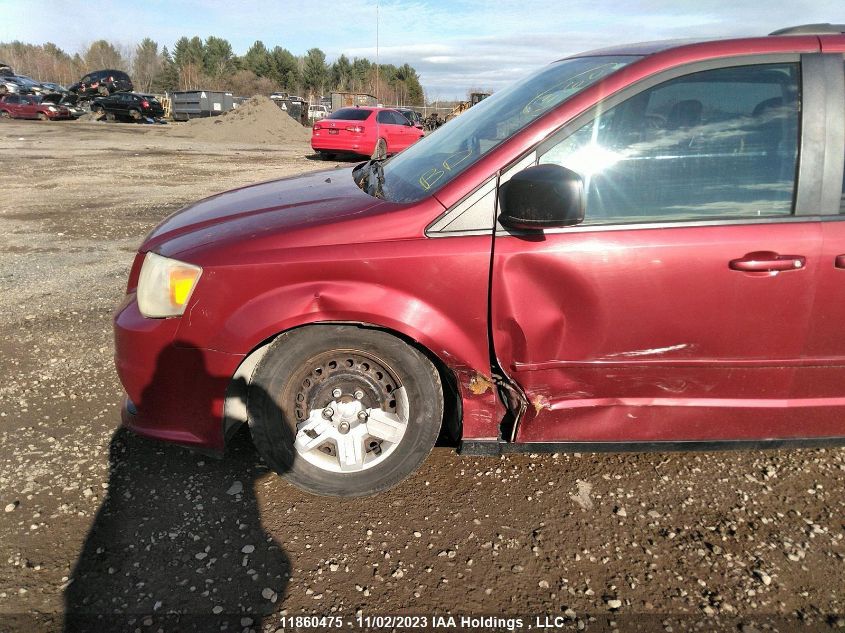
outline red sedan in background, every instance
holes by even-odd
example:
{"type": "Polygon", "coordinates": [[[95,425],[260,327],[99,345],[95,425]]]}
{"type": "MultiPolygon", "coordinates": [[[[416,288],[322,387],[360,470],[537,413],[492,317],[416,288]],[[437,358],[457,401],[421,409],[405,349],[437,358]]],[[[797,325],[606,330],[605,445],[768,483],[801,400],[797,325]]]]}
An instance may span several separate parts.
{"type": "Polygon", "coordinates": [[[324,158],[330,158],[337,154],[363,155],[378,159],[400,152],[424,136],[423,132],[412,124],[399,112],[392,109],[372,107],[350,107],[338,110],[313,124],[311,146],[324,158]]]}
{"type": "Polygon", "coordinates": [[[50,103],[41,103],[41,96],[11,94],[0,97],[0,117],[7,118],[35,119],[44,120],[72,119],[73,117],[67,107],[50,103]]]}

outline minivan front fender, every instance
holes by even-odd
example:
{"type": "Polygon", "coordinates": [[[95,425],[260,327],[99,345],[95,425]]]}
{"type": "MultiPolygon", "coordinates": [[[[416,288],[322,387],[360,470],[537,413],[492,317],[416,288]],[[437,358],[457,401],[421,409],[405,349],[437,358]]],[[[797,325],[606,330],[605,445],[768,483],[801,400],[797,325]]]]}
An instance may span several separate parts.
{"type": "MultiPolygon", "coordinates": [[[[297,327],[330,322],[352,323],[381,328],[414,341],[451,372],[460,392],[464,437],[496,439],[504,409],[498,398],[492,381],[487,335],[486,296],[486,277],[482,288],[469,289],[460,297],[452,296],[440,306],[406,290],[377,283],[342,281],[312,281],[278,287],[251,298],[230,311],[225,319],[215,322],[212,315],[224,313],[201,298],[191,305],[182,319],[177,339],[189,344],[226,353],[243,354],[249,359],[251,353],[281,333],[297,327]],[[474,297],[479,294],[477,307],[474,297]]],[[[430,293],[436,300],[441,293],[430,293]]]]}

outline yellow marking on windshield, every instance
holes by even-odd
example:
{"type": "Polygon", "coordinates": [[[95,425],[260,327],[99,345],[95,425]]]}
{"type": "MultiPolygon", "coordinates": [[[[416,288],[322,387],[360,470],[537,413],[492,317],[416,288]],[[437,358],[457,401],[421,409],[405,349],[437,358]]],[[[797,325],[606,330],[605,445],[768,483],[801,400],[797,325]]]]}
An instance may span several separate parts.
{"type": "Polygon", "coordinates": [[[537,95],[523,107],[522,114],[529,115],[543,111],[548,104],[549,101],[556,102],[554,98],[556,94],[562,91],[567,92],[574,92],[596,81],[621,65],[617,63],[608,63],[597,67],[586,70],[569,78],[564,84],[550,88],[537,95]]]}
{"type": "Polygon", "coordinates": [[[419,179],[420,185],[426,190],[430,189],[445,173],[444,171],[437,168],[432,168],[421,175],[419,179]]]}
{"type": "Polygon", "coordinates": [[[447,171],[452,169],[466,160],[471,156],[473,152],[471,148],[464,151],[454,154],[443,161],[443,166],[447,171]]]}

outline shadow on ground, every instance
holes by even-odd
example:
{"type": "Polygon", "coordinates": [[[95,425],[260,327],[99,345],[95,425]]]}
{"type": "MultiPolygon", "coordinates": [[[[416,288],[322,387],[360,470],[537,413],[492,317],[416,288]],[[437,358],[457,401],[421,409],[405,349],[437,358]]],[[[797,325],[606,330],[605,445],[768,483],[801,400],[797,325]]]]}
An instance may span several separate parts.
{"type": "MultiPolygon", "coordinates": [[[[84,544],[65,591],[65,633],[145,630],[160,631],[184,631],[257,630],[283,599],[290,574],[290,560],[281,545],[263,529],[254,490],[256,481],[270,470],[262,464],[245,428],[230,442],[225,460],[209,457],[175,446],[139,437],[120,427],[113,436],[110,445],[108,490],[84,544]]],[[[203,383],[217,378],[206,374],[198,351],[171,348],[158,359],[157,370],[138,407],[179,390],[178,381],[203,383]],[[190,372],[167,355],[189,357],[190,372]]]]}

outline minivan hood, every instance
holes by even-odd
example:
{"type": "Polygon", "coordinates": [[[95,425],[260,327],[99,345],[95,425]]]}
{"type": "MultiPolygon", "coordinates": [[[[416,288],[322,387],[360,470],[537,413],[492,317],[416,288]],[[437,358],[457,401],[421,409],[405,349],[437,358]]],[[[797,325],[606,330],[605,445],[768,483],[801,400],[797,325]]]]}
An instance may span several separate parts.
{"type": "Polygon", "coordinates": [[[282,230],[319,226],[362,215],[379,207],[394,205],[364,193],[354,182],[351,168],[329,170],[257,184],[215,195],[185,207],[167,218],[148,235],[141,247],[140,251],[154,250],[164,255],[173,255],[211,243],[241,238],[252,239],[282,230]]]}

